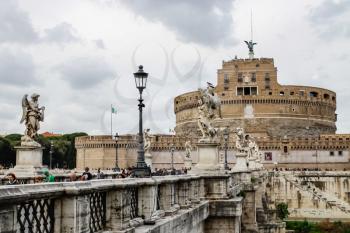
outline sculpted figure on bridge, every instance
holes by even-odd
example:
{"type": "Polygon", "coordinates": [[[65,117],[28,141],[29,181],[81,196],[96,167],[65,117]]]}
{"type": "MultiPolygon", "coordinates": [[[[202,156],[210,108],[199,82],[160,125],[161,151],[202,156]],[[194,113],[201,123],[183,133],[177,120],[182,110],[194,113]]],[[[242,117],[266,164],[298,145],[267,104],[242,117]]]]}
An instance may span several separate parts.
{"type": "Polygon", "coordinates": [[[151,144],[151,138],[154,137],[150,135],[150,129],[148,128],[149,129],[145,129],[144,132],[144,150],[145,154],[150,154],[151,144]]]}
{"type": "Polygon", "coordinates": [[[24,146],[35,146],[40,147],[41,145],[35,141],[36,137],[37,137],[37,133],[40,128],[40,121],[44,121],[44,113],[45,107],[39,107],[38,99],[40,95],[35,93],[31,95],[31,100],[27,99],[28,95],[26,94],[23,96],[22,101],[22,111],[23,109],[22,117],[20,121],[21,125],[24,121],[26,128],[24,134],[24,135],[21,139],[21,145],[24,146]]]}
{"type": "Polygon", "coordinates": [[[246,149],[246,143],[244,129],[242,128],[237,128],[235,132],[236,133],[236,137],[237,137],[235,145],[237,150],[240,152],[244,152],[246,151],[245,147],[246,149]]]}
{"type": "Polygon", "coordinates": [[[188,139],[185,143],[185,148],[186,152],[185,155],[186,153],[186,158],[191,158],[192,148],[190,139],[189,141],[188,139]]]}
{"type": "Polygon", "coordinates": [[[212,124],[215,118],[221,117],[221,103],[219,98],[214,91],[214,87],[211,83],[207,83],[208,85],[206,89],[199,89],[200,97],[198,101],[199,105],[198,109],[199,113],[198,125],[202,134],[200,141],[205,142],[210,142],[216,139],[218,133],[218,129],[214,128],[212,124]]]}

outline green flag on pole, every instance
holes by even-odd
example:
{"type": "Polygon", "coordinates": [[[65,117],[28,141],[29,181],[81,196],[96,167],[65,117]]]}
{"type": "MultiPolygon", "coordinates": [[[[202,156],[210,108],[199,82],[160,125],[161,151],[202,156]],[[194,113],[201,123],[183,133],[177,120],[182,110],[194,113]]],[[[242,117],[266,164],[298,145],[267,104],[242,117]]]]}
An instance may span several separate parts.
{"type": "Polygon", "coordinates": [[[113,106],[111,106],[111,113],[116,114],[117,113],[117,109],[113,106]]]}

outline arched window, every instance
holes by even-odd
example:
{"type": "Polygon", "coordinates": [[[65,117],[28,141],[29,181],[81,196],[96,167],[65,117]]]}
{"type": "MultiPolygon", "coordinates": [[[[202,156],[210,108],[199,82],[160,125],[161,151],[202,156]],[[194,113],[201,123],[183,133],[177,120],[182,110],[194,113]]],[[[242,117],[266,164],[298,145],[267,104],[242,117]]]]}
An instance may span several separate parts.
{"type": "Polygon", "coordinates": [[[311,91],[309,94],[310,97],[318,97],[318,93],[314,91],[311,91]]]}

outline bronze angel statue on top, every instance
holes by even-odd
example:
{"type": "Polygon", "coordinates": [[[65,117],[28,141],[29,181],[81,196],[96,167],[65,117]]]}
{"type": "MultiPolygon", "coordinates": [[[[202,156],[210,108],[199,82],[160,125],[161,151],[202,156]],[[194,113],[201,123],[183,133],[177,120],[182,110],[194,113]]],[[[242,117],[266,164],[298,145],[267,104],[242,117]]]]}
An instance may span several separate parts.
{"type": "Polygon", "coordinates": [[[31,95],[31,100],[27,99],[28,95],[26,94],[23,96],[22,101],[22,106],[23,112],[22,117],[20,123],[25,123],[26,129],[24,135],[21,140],[23,142],[20,144],[25,145],[35,146],[39,146],[41,145],[35,142],[35,138],[37,137],[37,133],[40,128],[40,121],[44,121],[44,113],[45,107],[39,107],[38,99],[40,95],[35,93],[31,95]]]}

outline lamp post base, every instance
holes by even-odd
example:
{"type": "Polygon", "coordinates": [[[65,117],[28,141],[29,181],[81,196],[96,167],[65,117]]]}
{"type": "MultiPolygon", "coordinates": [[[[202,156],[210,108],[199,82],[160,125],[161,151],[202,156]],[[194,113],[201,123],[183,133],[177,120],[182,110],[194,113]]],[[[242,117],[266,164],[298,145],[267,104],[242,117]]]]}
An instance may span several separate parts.
{"type": "Polygon", "coordinates": [[[145,163],[145,166],[138,166],[133,169],[133,171],[134,177],[138,177],[140,178],[145,177],[149,177],[151,176],[151,172],[150,167],[148,167],[145,163]]]}

